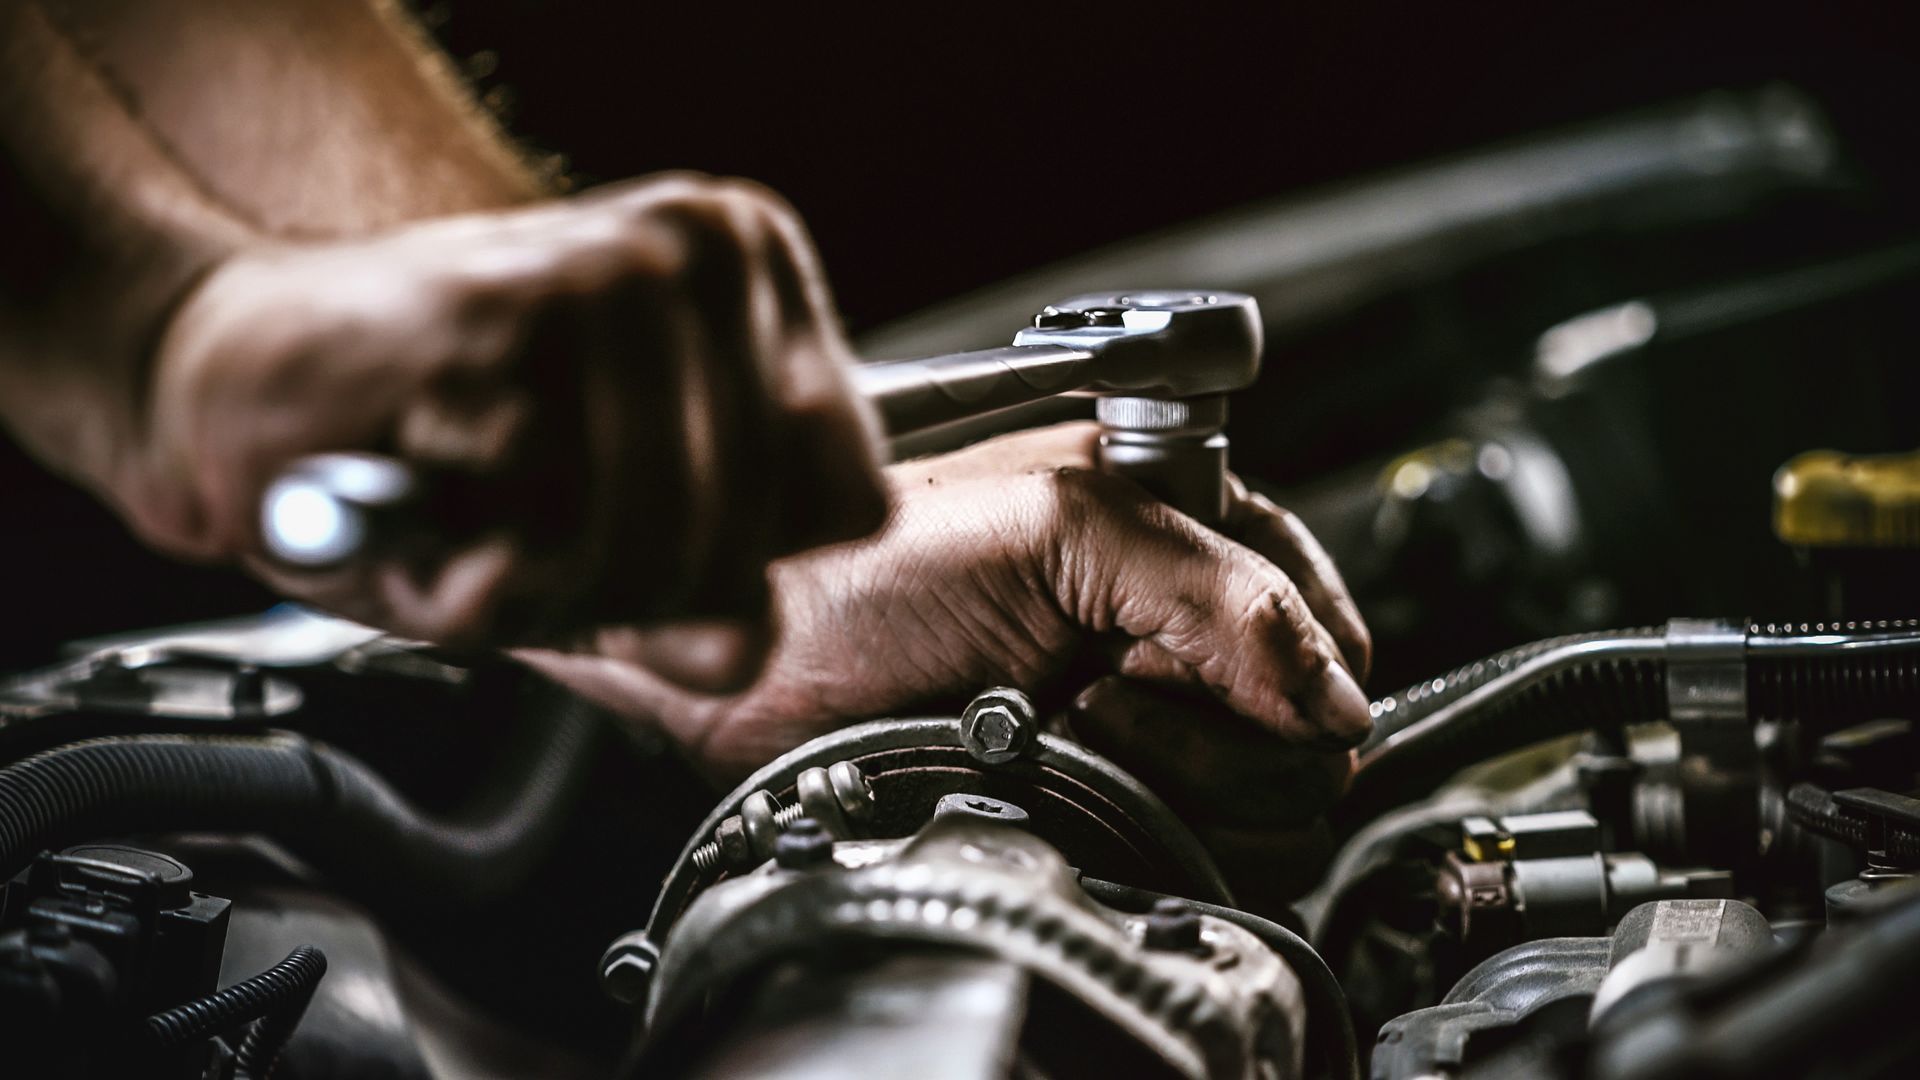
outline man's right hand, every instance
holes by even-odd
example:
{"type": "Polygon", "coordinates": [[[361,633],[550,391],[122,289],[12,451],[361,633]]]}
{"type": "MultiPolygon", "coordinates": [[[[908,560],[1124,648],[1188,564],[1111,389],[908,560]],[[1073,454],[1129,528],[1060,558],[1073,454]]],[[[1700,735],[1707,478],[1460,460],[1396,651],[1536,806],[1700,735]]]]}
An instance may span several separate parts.
{"type": "MultiPolygon", "coordinates": [[[[431,221],[370,238],[246,251],[223,262],[188,297],[161,343],[152,375],[148,431],[116,493],[135,528],[152,544],[190,558],[241,561],[276,589],[355,619],[411,636],[459,644],[547,643],[590,627],[705,616],[751,627],[765,612],[765,567],[772,558],[872,531],[886,513],[872,422],[843,375],[849,357],[810,243],[791,210],[760,188],[737,182],[669,176],[521,209],[431,221]],[[457,478],[485,510],[435,544],[392,550],[325,573],[289,571],[263,555],[257,511],[264,488],[300,455],[361,448],[392,454],[428,473],[457,478]]],[[[752,670],[751,634],[689,662],[661,664],[693,685],[723,686],[752,670]]]]}

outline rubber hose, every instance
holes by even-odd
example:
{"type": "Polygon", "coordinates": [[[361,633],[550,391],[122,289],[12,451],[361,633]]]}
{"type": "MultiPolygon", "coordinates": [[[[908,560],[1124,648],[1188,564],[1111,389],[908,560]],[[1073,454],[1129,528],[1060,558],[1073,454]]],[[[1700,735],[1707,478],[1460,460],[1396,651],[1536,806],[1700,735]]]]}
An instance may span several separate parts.
{"type": "MultiPolygon", "coordinates": [[[[1345,834],[1384,811],[1426,795],[1464,767],[1537,742],[1584,731],[1667,719],[1666,662],[1659,655],[1665,628],[1640,628],[1549,639],[1517,647],[1374,703],[1376,731],[1363,752],[1361,768],[1333,818],[1345,834]],[[1549,653],[1605,642],[1633,655],[1594,655],[1422,731],[1413,727],[1497,678],[1549,653]]],[[[1815,721],[1826,731],[1920,707],[1920,646],[1897,642],[1898,648],[1853,648],[1873,635],[1913,633],[1913,621],[1884,621],[1879,623],[1748,625],[1745,659],[1749,719],[1815,721]]]]}
{"type": "MultiPolygon", "coordinates": [[[[1812,832],[1864,851],[1870,844],[1865,823],[1859,818],[1849,815],[1836,803],[1830,792],[1812,783],[1800,782],[1788,788],[1785,803],[1787,817],[1796,824],[1812,832]]],[[[1889,855],[1907,862],[1920,862],[1920,833],[1890,823],[1883,832],[1889,855]]]]}
{"type": "Polygon", "coordinates": [[[1594,632],[1560,636],[1522,644],[1452,670],[1436,678],[1416,683],[1369,706],[1374,729],[1365,746],[1370,748],[1457,700],[1490,680],[1511,670],[1524,661],[1563,646],[1599,641],[1631,638],[1658,639],[1665,633],[1661,627],[1642,627],[1624,630],[1594,632]]]}
{"type": "MultiPolygon", "coordinates": [[[[1176,898],[1197,912],[1229,922],[1251,933],[1282,959],[1301,981],[1307,1004],[1308,1039],[1321,1053],[1330,1076],[1339,1080],[1359,1080],[1361,1065],[1359,1047],[1345,993],[1328,965],[1305,939],[1277,923],[1240,910],[1183,898],[1176,898]]],[[[1085,877],[1080,884],[1090,897],[1116,909],[1138,913],[1150,910],[1156,901],[1171,898],[1163,893],[1085,877]]]]}
{"type": "Polygon", "coordinates": [[[290,1034],[328,966],[324,954],[316,947],[305,945],[295,948],[285,959],[259,974],[202,997],[148,1017],[145,1024],[148,1041],[158,1049],[174,1048],[209,1039],[245,1024],[297,1009],[291,1021],[282,1023],[290,1034]]]}
{"type": "MultiPolygon", "coordinates": [[[[304,993],[299,993],[255,1022],[244,1038],[235,1056],[234,1080],[270,1080],[277,1069],[286,1046],[305,1015],[326,968],[326,957],[317,948],[303,947],[317,960],[317,969],[307,983],[304,993]]],[[[297,949],[287,960],[292,960],[301,950],[297,949]]]]}
{"type": "MultiPolygon", "coordinates": [[[[1462,721],[1441,726],[1375,760],[1366,760],[1332,816],[1341,833],[1351,832],[1384,811],[1425,796],[1463,768],[1519,747],[1596,728],[1663,719],[1667,715],[1664,664],[1652,659],[1603,658],[1558,671],[1525,688],[1457,719],[1462,721]]],[[[1530,652],[1510,650],[1502,655],[1509,667],[1548,650],[1543,648],[1530,652]]],[[[1446,693],[1450,702],[1492,676],[1470,676],[1471,686],[1446,693]]],[[[1627,631],[1618,637],[1656,639],[1659,632],[1627,631]]],[[[1436,703],[1418,710],[1421,718],[1440,708],[1436,703]]],[[[1500,656],[1485,662],[1488,670],[1499,670],[1500,656]]],[[[1395,733],[1412,725],[1397,722],[1395,733]]],[[[1602,636],[1582,636],[1582,640],[1602,640],[1602,636]]]]}
{"type": "MultiPolygon", "coordinates": [[[[1920,649],[1864,654],[1836,648],[1827,654],[1787,657],[1748,657],[1748,706],[1751,719],[1778,721],[1817,717],[1833,729],[1901,714],[1920,703],[1920,649]]],[[[1751,624],[1748,629],[1749,641],[1802,636],[1817,629],[1804,624],[1751,624]]],[[[1845,633],[1898,631],[1914,628],[1914,620],[1890,620],[1867,624],[1833,624],[1833,629],[1845,633]]]]}
{"type": "Polygon", "coordinates": [[[585,705],[572,705],[535,719],[542,727],[538,749],[516,757],[512,775],[491,787],[504,796],[464,819],[442,820],[420,812],[355,757],[291,734],[228,738],[164,735],[101,738],[51,749],[0,769],[0,881],[12,877],[40,852],[103,835],[184,831],[240,831],[268,835],[325,872],[382,896],[476,901],[499,895],[517,884],[545,852],[591,763],[591,742],[599,722],[585,705]]]}

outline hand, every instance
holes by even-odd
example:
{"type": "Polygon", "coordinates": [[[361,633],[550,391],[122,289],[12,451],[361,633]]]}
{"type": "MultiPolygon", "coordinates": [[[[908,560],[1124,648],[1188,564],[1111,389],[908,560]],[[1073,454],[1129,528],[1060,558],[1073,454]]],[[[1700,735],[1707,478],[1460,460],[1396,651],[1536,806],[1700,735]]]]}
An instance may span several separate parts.
{"type": "Polygon", "coordinates": [[[529,662],[619,712],[655,720],[720,777],[737,777],[815,734],[861,719],[958,704],[978,690],[1001,683],[1071,697],[1095,677],[1070,712],[1074,733],[1146,779],[1179,807],[1234,828],[1307,821],[1342,790],[1353,746],[1370,730],[1367,703],[1357,684],[1368,664],[1368,634],[1329,559],[1298,521],[1265,499],[1236,489],[1228,528],[1240,542],[1205,529],[1125,480],[1094,471],[1097,428],[1083,423],[1006,436],[958,453],[890,467],[895,513],[880,535],[779,563],[772,574],[781,638],[760,680],[742,694],[702,695],[684,692],[617,658],[528,653],[529,662]]]}
{"type": "MultiPolygon", "coordinates": [[[[457,644],[552,642],[589,628],[712,615],[749,628],[766,612],[765,566],[779,556],[871,531],[885,516],[872,424],[843,377],[848,355],[809,242],[793,214],[766,191],[743,183],[670,176],[505,212],[430,221],[371,238],[246,252],[223,263],[178,311],[154,364],[149,432],[132,476],[117,486],[129,518],[149,541],[180,556],[238,561],[287,594],[404,635],[457,644]],[[351,448],[390,452],[446,480],[464,497],[422,542],[318,574],[277,567],[263,556],[256,511],[264,487],[298,455],[351,448]]],[[[622,648],[698,685],[721,685],[756,668],[753,632],[710,634],[689,654],[684,635],[620,631],[622,648]]]]}

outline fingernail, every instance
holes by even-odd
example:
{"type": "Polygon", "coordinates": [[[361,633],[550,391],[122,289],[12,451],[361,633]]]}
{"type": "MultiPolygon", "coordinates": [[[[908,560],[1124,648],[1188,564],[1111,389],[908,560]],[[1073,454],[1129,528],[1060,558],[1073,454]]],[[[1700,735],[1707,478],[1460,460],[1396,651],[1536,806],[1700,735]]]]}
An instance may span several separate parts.
{"type": "Polygon", "coordinates": [[[1321,737],[1314,740],[1313,745],[1330,750],[1351,748],[1362,743],[1373,733],[1368,700],[1343,664],[1330,664],[1326,669],[1326,677],[1315,684],[1311,701],[1305,702],[1307,714],[1317,727],[1321,737]]]}

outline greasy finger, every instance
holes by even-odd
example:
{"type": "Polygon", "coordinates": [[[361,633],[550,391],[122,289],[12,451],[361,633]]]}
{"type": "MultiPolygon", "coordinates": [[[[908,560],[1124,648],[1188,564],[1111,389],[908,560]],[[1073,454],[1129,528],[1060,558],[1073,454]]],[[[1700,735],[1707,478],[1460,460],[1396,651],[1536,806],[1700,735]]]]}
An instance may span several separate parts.
{"type": "Polygon", "coordinates": [[[1345,747],[1362,741],[1370,731],[1367,702],[1350,672],[1336,658],[1337,649],[1290,578],[1254,550],[1213,533],[1120,478],[1078,470],[1057,470],[1054,476],[1061,503],[1056,509],[1070,525],[1055,558],[1061,605],[1085,628],[1119,631],[1135,643],[1122,651],[1121,673],[1205,687],[1232,709],[1292,742],[1345,747]]]}
{"type": "Polygon", "coordinates": [[[1357,681],[1364,683],[1370,670],[1372,638],[1333,560],[1299,518],[1261,494],[1250,492],[1235,478],[1227,528],[1234,537],[1274,563],[1293,580],[1314,615],[1338,643],[1341,657],[1357,681]]]}

